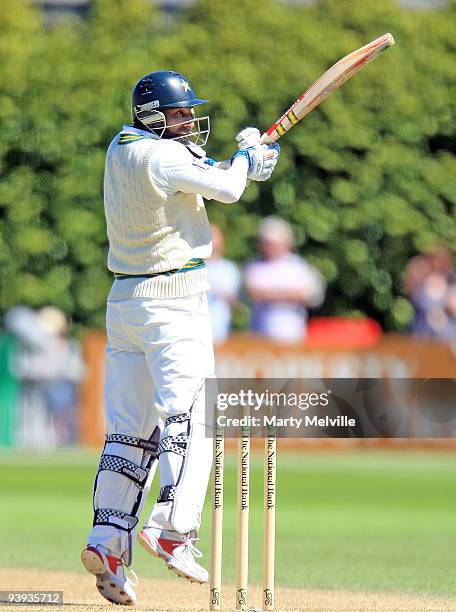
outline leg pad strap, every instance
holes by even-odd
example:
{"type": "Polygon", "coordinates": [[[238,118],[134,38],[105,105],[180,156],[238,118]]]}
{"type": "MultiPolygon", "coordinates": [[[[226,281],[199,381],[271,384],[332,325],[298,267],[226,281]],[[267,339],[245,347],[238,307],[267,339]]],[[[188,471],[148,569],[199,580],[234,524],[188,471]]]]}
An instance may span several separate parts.
{"type": "Polygon", "coordinates": [[[115,443],[122,444],[139,448],[143,449],[146,452],[154,456],[154,458],[157,454],[158,444],[156,440],[147,440],[124,434],[110,434],[106,436],[106,443],[115,443]]]}
{"type": "Polygon", "coordinates": [[[181,434],[176,436],[169,436],[161,440],[158,449],[158,454],[165,452],[172,452],[185,458],[186,453],[188,438],[187,434],[181,434]]]}
{"type": "Polygon", "coordinates": [[[117,510],[106,508],[102,508],[95,510],[93,525],[103,525],[114,526],[130,533],[138,523],[138,518],[127,514],[117,510]]]}
{"type": "Polygon", "coordinates": [[[172,501],[175,499],[176,486],[168,485],[167,486],[161,487],[160,490],[159,495],[157,499],[157,503],[172,501]]]}
{"type": "Polygon", "coordinates": [[[172,416],[166,419],[166,425],[168,425],[172,423],[181,423],[186,421],[190,421],[191,415],[187,412],[188,413],[184,413],[174,416],[172,416]]]}
{"type": "Polygon", "coordinates": [[[119,473],[125,476],[134,482],[135,485],[141,490],[143,489],[148,477],[149,470],[141,467],[126,459],[115,455],[107,455],[103,454],[100,461],[98,471],[107,470],[119,473]]]}

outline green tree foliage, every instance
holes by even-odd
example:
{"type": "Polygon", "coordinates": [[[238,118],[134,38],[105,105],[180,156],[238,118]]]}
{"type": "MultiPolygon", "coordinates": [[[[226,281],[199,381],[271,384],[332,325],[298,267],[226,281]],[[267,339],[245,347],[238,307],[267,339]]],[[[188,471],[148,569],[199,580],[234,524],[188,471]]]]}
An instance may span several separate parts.
{"type": "Polygon", "coordinates": [[[24,0],[4,0],[0,20],[0,179],[0,307],[2,311],[19,302],[36,306],[53,301],[82,325],[103,325],[104,303],[111,279],[106,269],[107,246],[102,201],[102,179],[105,148],[121,125],[129,122],[129,93],[138,76],[153,70],[172,68],[187,74],[200,96],[207,97],[213,126],[208,153],[222,160],[235,149],[234,136],[240,127],[253,124],[265,130],[309,84],[340,57],[388,30],[394,34],[397,45],[340,89],[283,138],[281,160],[271,182],[251,185],[237,205],[208,204],[209,216],[227,231],[227,252],[241,264],[254,255],[256,227],[261,216],[278,213],[293,225],[298,250],[322,271],[330,284],[324,311],[337,314],[363,312],[380,320],[387,329],[402,329],[408,323],[412,309],[401,293],[401,274],[410,256],[439,242],[455,246],[456,164],[456,89],[455,52],[456,2],[439,11],[408,11],[391,0],[323,0],[299,8],[272,0],[234,0],[219,2],[204,0],[173,20],[160,13],[146,0],[94,0],[88,20],[45,29],[40,12],[24,0]]]}

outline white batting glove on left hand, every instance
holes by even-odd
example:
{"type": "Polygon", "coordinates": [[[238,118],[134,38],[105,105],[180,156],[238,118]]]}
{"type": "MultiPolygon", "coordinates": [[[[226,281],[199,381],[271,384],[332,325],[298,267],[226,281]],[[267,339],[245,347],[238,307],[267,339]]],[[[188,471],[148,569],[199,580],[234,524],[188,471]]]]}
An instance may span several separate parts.
{"type": "Polygon", "coordinates": [[[277,142],[270,145],[259,145],[253,149],[260,154],[251,157],[253,162],[249,169],[248,178],[255,181],[264,181],[269,179],[277,164],[278,158],[280,154],[280,146],[277,142]]]}
{"type": "Polygon", "coordinates": [[[243,155],[249,161],[249,168],[247,176],[248,179],[256,181],[264,181],[269,179],[277,163],[280,152],[280,147],[277,142],[270,145],[259,145],[238,150],[233,156],[232,160],[236,157],[243,155]]]}
{"type": "Polygon", "coordinates": [[[257,128],[251,127],[247,127],[240,131],[236,136],[236,140],[238,143],[238,149],[245,149],[249,147],[255,146],[259,144],[260,136],[261,136],[260,132],[257,128]]]}

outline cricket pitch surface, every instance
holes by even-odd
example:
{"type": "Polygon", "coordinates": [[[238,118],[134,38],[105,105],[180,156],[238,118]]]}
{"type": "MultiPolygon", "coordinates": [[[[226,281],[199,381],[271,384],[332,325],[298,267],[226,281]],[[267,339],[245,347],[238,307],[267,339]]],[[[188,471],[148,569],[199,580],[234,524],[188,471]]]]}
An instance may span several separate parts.
{"type": "MultiPolygon", "coordinates": [[[[277,587],[275,593],[276,604],[275,608],[278,612],[282,610],[311,612],[354,611],[394,612],[407,610],[411,612],[438,611],[456,611],[456,598],[444,598],[386,593],[376,593],[290,588],[277,587]]],[[[65,612],[100,612],[104,610],[117,610],[130,608],[114,606],[102,598],[95,589],[95,577],[88,574],[50,571],[31,569],[18,569],[4,568],[1,572],[1,581],[0,590],[58,590],[64,592],[64,606],[43,605],[11,606],[11,610],[26,612],[50,612],[59,610],[65,612]]],[[[141,579],[136,589],[138,600],[136,606],[130,609],[154,611],[199,611],[208,610],[208,585],[191,584],[177,577],[169,580],[141,579]]],[[[224,586],[224,610],[234,610],[234,586],[230,584],[224,586]]],[[[261,589],[253,584],[249,589],[250,605],[260,607],[261,597],[261,589]]]]}

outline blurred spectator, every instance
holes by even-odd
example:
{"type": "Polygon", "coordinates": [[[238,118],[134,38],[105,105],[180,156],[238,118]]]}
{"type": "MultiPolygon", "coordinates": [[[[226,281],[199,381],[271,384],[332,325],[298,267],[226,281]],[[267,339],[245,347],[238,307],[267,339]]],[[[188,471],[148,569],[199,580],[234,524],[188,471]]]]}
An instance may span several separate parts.
{"type": "Polygon", "coordinates": [[[406,292],[409,296],[413,296],[421,288],[423,284],[430,275],[435,274],[449,280],[452,273],[453,267],[453,260],[452,255],[446,247],[439,246],[433,248],[429,253],[413,257],[408,264],[404,273],[404,287],[406,292]]]}
{"type": "Polygon", "coordinates": [[[451,254],[445,247],[437,247],[427,254],[416,256],[409,262],[404,275],[404,289],[409,296],[415,310],[415,317],[411,327],[411,332],[416,335],[444,339],[454,339],[456,330],[456,288],[453,282],[453,262],[451,254]]]}
{"type": "Polygon", "coordinates": [[[213,335],[214,343],[219,343],[226,340],[231,330],[232,309],[238,300],[241,283],[241,275],[236,265],[232,262],[222,257],[224,250],[224,239],[223,234],[219,227],[215,224],[211,225],[212,237],[212,257],[206,262],[208,269],[211,289],[208,293],[208,300],[212,323],[213,335]]]}
{"type": "Polygon", "coordinates": [[[266,218],[261,222],[258,233],[260,260],[248,264],[245,273],[247,291],[252,301],[252,312],[251,327],[252,331],[272,339],[287,342],[301,342],[305,335],[308,308],[315,308],[322,304],[325,293],[325,282],[320,272],[299,256],[292,253],[293,237],[290,225],[280,218],[271,216],[266,218]]]}
{"type": "Polygon", "coordinates": [[[68,337],[69,323],[63,312],[52,306],[46,306],[37,312],[27,307],[18,306],[11,309],[6,315],[5,322],[6,329],[20,341],[20,346],[14,361],[15,374],[21,382],[21,394],[18,423],[19,429],[17,438],[22,445],[35,447],[63,445],[76,442],[77,424],[78,389],[83,373],[83,364],[78,343],[68,337]]]}
{"type": "Polygon", "coordinates": [[[445,308],[447,318],[446,331],[445,336],[452,340],[456,340],[456,284],[451,284],[448,288],[446,301],[445,308]]]}

